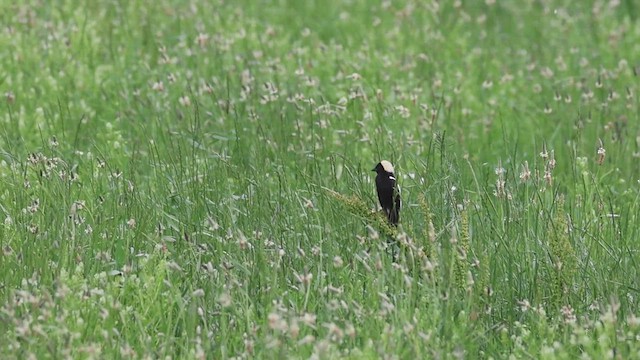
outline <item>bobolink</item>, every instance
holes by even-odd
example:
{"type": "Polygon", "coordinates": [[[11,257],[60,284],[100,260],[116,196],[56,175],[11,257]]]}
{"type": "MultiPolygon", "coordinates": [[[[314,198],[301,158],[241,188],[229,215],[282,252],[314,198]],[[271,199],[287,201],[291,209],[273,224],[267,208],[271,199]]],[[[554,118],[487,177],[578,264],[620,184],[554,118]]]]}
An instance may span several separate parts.
{"type": "Polygon", "coordinates": [[[377,173],[376,180],[376,186],[378,198],[381,206],[391,224],[396,226],[399,220],[399,213],[401,206],[400,194],[396,182],[393,165],[389,161],[383,160],[377,164],[373,170],[377,173]]]}

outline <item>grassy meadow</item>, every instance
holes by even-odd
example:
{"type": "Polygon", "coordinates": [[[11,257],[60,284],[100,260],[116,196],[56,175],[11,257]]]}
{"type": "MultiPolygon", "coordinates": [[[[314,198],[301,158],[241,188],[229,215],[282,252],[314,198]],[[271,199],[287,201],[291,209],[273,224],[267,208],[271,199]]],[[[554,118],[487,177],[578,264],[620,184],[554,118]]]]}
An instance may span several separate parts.
{"type": "Polygon", "coordinates": [[[640,6],[634,0],[398,1],[335,0],[89,1],[67,0],[14,2],[0,0],[0,357],[4,359],[336,359],[640,359],[640,191],[640,6]],[[398,229],[389,227],[377,211],[373,167],[384,158],[394,163],[404,202],[398,229]]]}

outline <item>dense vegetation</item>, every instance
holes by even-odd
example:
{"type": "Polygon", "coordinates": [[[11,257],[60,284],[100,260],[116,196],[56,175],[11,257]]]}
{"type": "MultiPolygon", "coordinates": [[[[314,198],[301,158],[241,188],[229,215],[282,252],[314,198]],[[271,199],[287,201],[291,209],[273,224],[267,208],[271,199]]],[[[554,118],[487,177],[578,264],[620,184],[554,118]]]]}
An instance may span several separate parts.
{"type": "Polygon", "coordinates": [[[2,358],[487,358],[640,358],[639,269],[640,124],[639,120],[640,28],[635,1],[524,0],[520,1],[285,1],[116,1],[104,2],[61,1],[0,4],[0,236],[0,352],[2,358]],[[373,166],[384,158],[394,163],[404,202],[399,229],[388,226],[376,209],[373,166]]]}

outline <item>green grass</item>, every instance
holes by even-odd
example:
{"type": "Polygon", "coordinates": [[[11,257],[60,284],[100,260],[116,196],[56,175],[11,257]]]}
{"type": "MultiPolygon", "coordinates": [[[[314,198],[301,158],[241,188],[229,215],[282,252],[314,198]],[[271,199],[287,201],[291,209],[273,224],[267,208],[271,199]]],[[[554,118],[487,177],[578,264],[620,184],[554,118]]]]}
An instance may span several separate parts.
{"type": "Polygon", "coordinates": [[[102,4],[62,0],[47,5],[0,2],[0,184],[0,349],[1,358],[482,358],[640,358],[639,277],[640,118],[639,114],[640,30],[634,1],[489,1],[483,2],[361,1],[114,1],[102,4]],[[395,163],[404,202],[399,231],[388,227],[377,212],[372,167],[383,158],[395,163]]]}

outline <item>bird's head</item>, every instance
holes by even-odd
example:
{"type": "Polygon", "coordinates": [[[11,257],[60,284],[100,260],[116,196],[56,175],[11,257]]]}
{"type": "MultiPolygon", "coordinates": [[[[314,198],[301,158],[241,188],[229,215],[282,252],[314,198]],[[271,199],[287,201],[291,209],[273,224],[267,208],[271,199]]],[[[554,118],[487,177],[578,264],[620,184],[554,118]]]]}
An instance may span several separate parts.
{"type": "Polygon", "coordinates": [[[385,173],[394,174],[394,168],[392,164],[388,161],[386,160],[381,160],[375,167],[375,168],[371,170],[374,171],[378,173],[385,173]]]}

